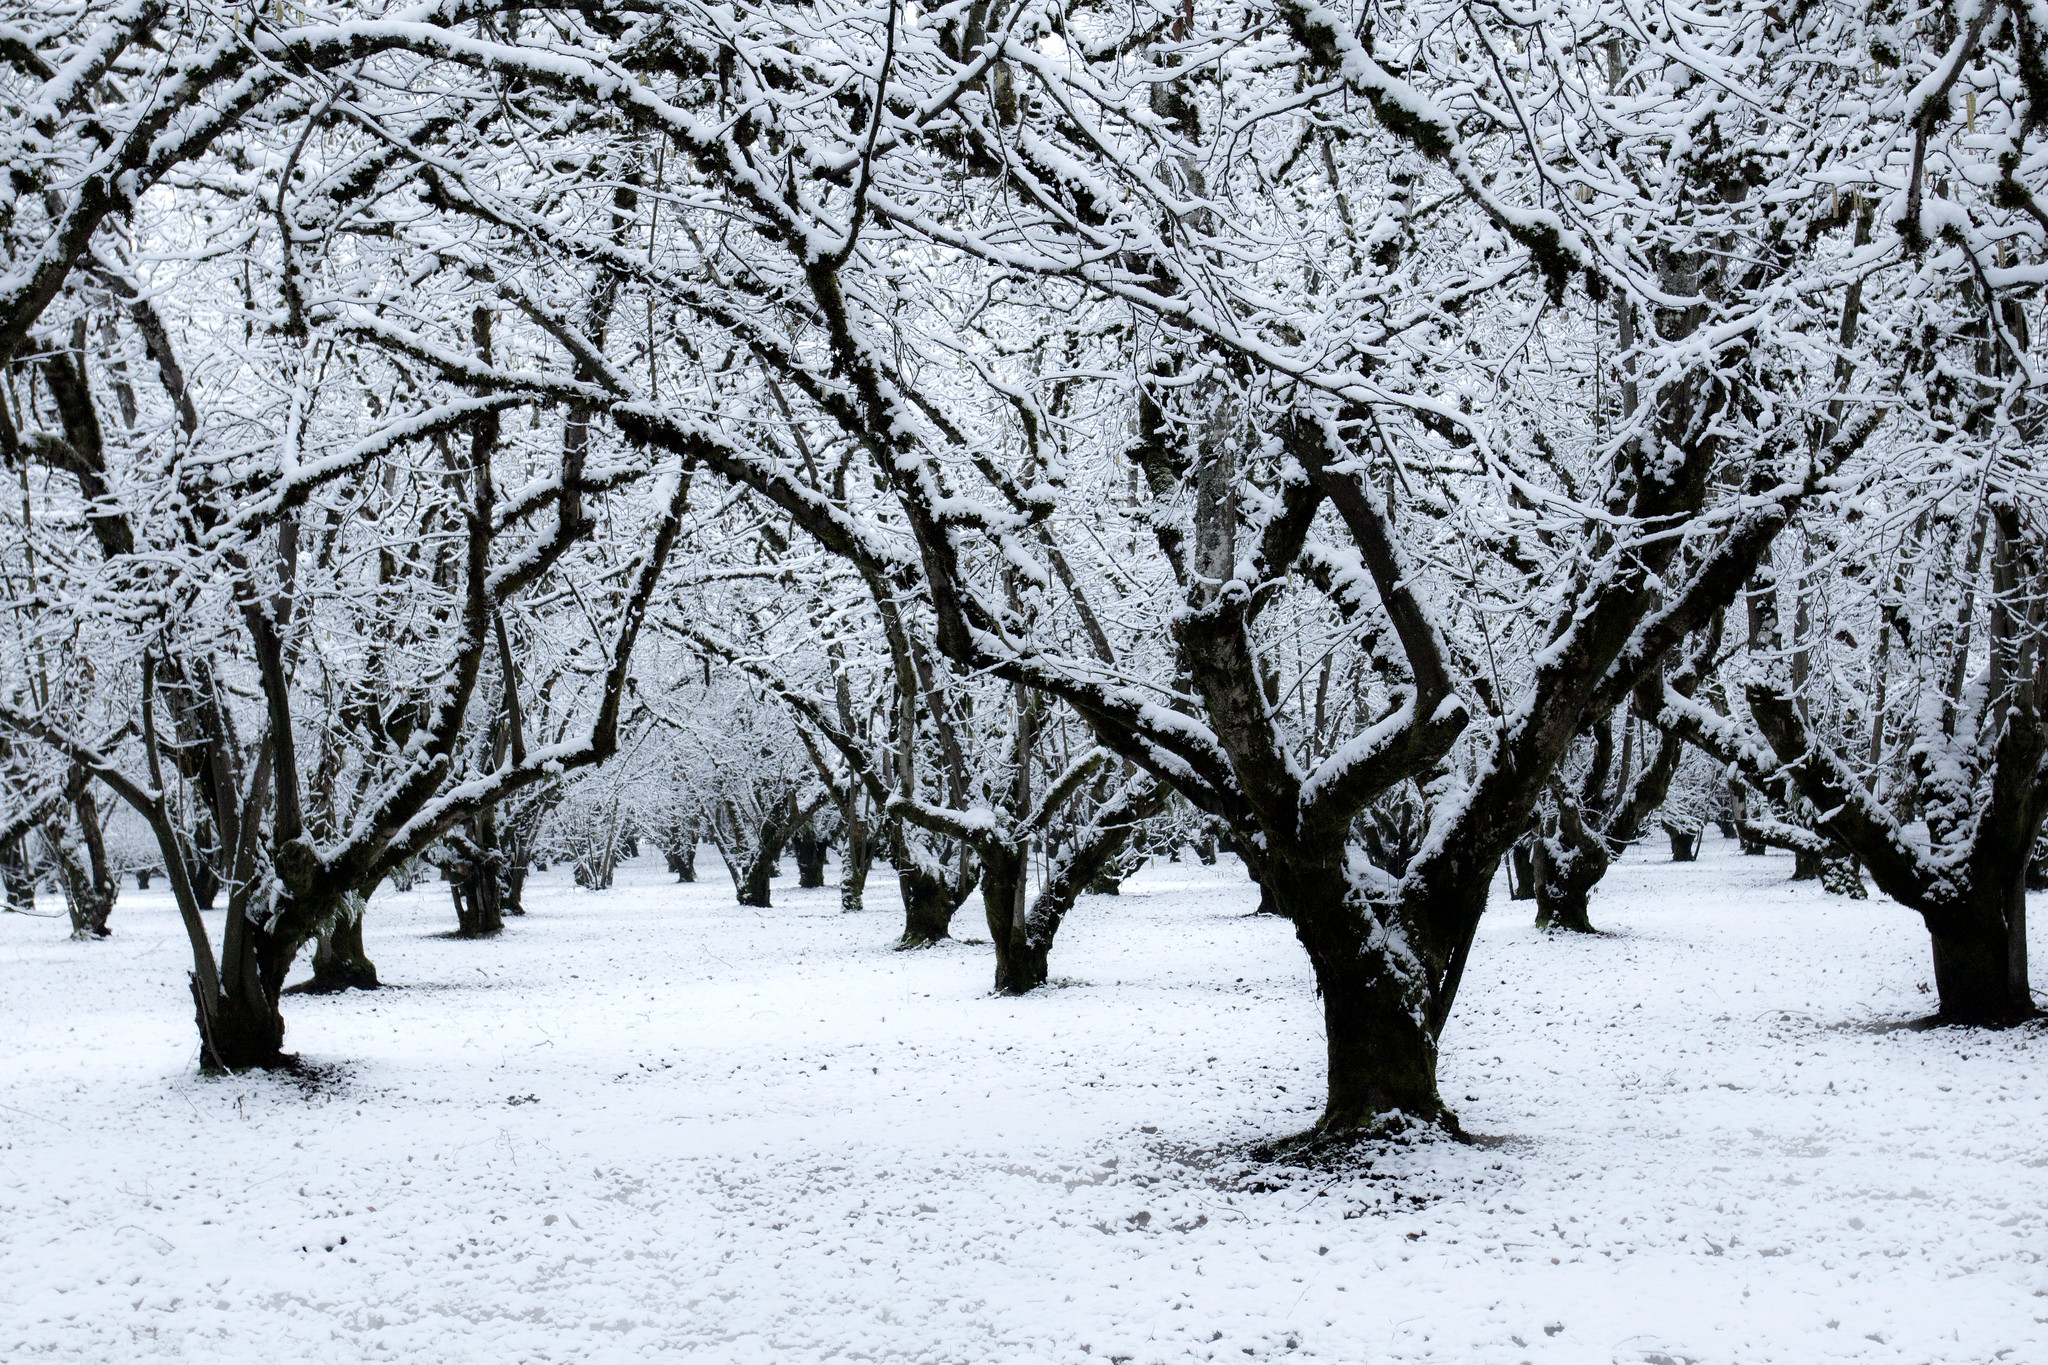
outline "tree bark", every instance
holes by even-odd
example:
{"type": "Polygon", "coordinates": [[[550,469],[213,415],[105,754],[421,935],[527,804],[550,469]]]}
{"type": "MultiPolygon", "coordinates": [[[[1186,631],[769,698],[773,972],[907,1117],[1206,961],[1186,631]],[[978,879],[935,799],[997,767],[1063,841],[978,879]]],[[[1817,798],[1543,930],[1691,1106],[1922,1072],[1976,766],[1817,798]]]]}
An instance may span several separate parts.
{"type": "Polygon", "coordinates": [[[743,878],[738,889],[737,900],[740,905],[755,908],[772,908],[772,879],[777,870],[779,848],[771,848],[765,837],[743,870],[743,878]]]}
{"type": "Polygon", "coordinates": [[[1509,851],[1509,875],[1510,899],[1516,901],[1532,900],[1537,898],[1535,863],[1535,847],[1533,842],[1526,841],[1517,844],[1509,851]]]}
{"type": "MultiPolygon", "coordinates": [[[[1125,787],[1095,811],[1089,824],[1076,832],[1070,845],[1052,861],[1045,883],[1027,909],[1013,918],[1006,933],[998,932],[994,904],[987,896],[987,860],[991,851],[984,848],[984,891],[997,958],[995,991],[1006,994],[1022,994],[1044,985],[1049,977],[1049,954],[1061,926],[1085,887],[1090,886],[1103,868],[1117,866],[1127,845],[1137,836],[1144,823],[1158,814],[1168,800],[1170,788],[1148,779],[1125,787]]],[[[1022,909],[1024,858],[1014,856],[1009,860],[1018,866],[1013,904],[1022,909]]],[[[1004,861],[1000,850],[996,851],[997,862],[1004,861]]]]}
{"type": "Polygon", "coordinates": [[[1749,790],[1740,781],[1730,778],[1730,822],[1733,826],[1738,840],[1741,854],[1748,856],[1764,856],[1769,846],[1757,835],[1751,822],[1749,790]]]}
{"type": "MultiPolygon", "coordinates": [[[[1279,911],[1290,918],[1311,961],[1324,1009],[1328,1067],[1326,1104],[1312,1136],[1399,1131],[1410,1124],[1441,1125],[1451,1121],[1436,1083],[1438,1050],[1420,965],[1404,955],[1395,936],[1360,932],[1360,908],[1349,903],[1343,875],[1287,868],[1274,878],[1279,911]]],[[[1376,912],[1401,918],[1401,905],[1373,907],[1376,912]]]]}
{"type": "Polygon", "coordinates": [[[7,905],[11,910],[33,912],[35,905],[35,884],[29,868],[25,836],[9,841],[0,851],[0,888],[4,888],[7,905]]]}
{"type": "Polygon", "coordinates": [[[797,863],[799,875],[798,885],[802,890],[824,887],[829,842],[818,834],[814,823],[807,823],[792,835],[790,843],[797,863]]]}
{"type": "Polygon", "coordinates": [[[363,907],[359,898],[350,898],[356,901],[334,917],[327,929],[316,937],[312,957],[313,976],[310,980],[290,989],[287,993],[330,994],[353,989],[374,990],[380,987],[374,963],[368,958],[363,942],[363,907]]]}
{"type": "Polygon", "coordinates": [[[840,883],[839,883],[841,913],[860,913],[864,907],[864,891],[873,860],[873,849],[864,824],[848,801],[845,822],[846,842],[842,857],[840,883]]]}
{"type": "Polygon", "coordinates": [[[664,852],[667,869],[676,876],[679,883],[694,883],[696,879],[695,859],[696,855],[695,841],[679,843],[664,852]]]}
{"type": "Polygon", "coordinates": [[[950,937],[950,923],[959,903],[949,882],[918,868],[898,868],[898,879],[905,911],[904,930],[898,944],[898,948],[911,949],[929,946],[950,937]]]}
{"type": "Polygon", "coordinates": [[[1612,859],[1604,837],[1589,831],[1569,802],[1560,814],[1556,833],[1536,839],[1533,854],[1537,927],[1580,933],[1595,933],[1589,917],[1590,890],[1602,879],[1612,859]]]}
{"type": "Polygon", "coordinates": [[[1698,833],[1681,829],[1667,825],[1665,828],[1670,842],[1671,854],[1671,861],[1677,863],[1687,863],[1695,861],[1697,857],[1698,833]]]}
{"type": "Polygon", "coordinates": [[[1044,983],[1049,944],[1032,945],[1025,904],[1027,864],[1018,849],[990,842],[981,849],[981,890],[987,923],[996,958],[994,990],[1000,994],[1023,994],[1044,983]]]}
{"type": "Polygon", "coordinates": [[[523,906],[523,888],[529,869],[530,854],[523,851],[512,854],[505,870],[503,892],[503,914],[521,916],[525,914],[523,906]]]}
{"type": "Polygon", "coordinates": [[[2037,1014],[2029,989],[2025,939],[2024,887],[2002,914],[1997,906],[1973,907],[1967,912],[1940,916],[1940,927],[1929,926],[1940,1020],[1974,1026],[2004,1026],[2027,1021],[2037,1014]]]}

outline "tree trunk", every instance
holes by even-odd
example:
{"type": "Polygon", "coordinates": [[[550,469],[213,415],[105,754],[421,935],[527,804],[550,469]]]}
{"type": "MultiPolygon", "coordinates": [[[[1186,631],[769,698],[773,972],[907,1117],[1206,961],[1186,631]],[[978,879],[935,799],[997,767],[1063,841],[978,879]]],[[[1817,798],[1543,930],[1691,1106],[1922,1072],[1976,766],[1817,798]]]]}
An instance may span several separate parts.
{"type": "Polygon", "coordinates": [[[1534,876],[1538,927],[1580,933],[1595,933],[1589,917],[1590,890],[1601,880],[1610,861],[1604,841],[1573,821],[1565,821],[1555,837],[1538,838],[1534,846],[1534,876]]]}
{"type": "Polygon", "coordinates": [[[814,824],[807,824],[792,835],[791,844],[798,867],[800,889],[812,889],[824,887],[829,842],[818,834],[814,824]]]}
{"type": "Polygon", "coordinates": [[[772,879],[776,873],[779,849],[771,847],[764,840],[745,867],[737,898],[739,905],[757,908],[772,908],[772,879]]]}
{"type": "Polygon", "coordinates": [[[310,980],[290,989],[290,993],[331,994],[353,989],[374,990],[380,986],[374,964],[367,956],[363,942],[363,905],[360,898],[351,896],[349,905],[333,918],[327,930],[316,937],[312,957],[313,976],[310,980]]]}
{"type": "Polygon", "coordinates": [[[279,1006],[284,980],[299,946],[263,934],[249,918],[239,896],[232,898],[224,924],[221,957],[221,993],[209,1010],[195,977],[193,987],[202,1042],[201,1068],[214,1072],[280,1067],[294,1060],[283,1052],[284,1022],[279,1006]]]}
{"type": "Polygon", "coordinates": [[[839,888],[841,913],[860,913],[864,907],[864,889],[873,862],[873,850],[864,825],[850,809],[845,823],[846,837],[842,860],[839,888]]]}
{"type": "Polygon", "coordinates": [[[1743,856],[1762,856],[1767,852],[1768,844],[1754,831],[1750,810],[1751,793],[1747,787],[1731,778],[1729,788],[1731,819],[1743,856]]]}
{"type": "MultiPolygon", "coordinates": [[[[1439,1126],[1450,1118],[1436,1086],[1437,1044],[1430,1025],[1428,1004],[1408,956],[1386,950],[1396,937],[1368,931],[1372,919],[1347,902],[1343,877],[1290,875],[1293,869],[1273,869],[1284,888],[1277,895],[1280,911],[1292,919],[1311,960],[1324,1009],[1328,1066],[1326,1105],[1312,1135],[1319,1137],[1397,1131],[1411,1123],[1439,1126]]],[[[1400,906],[1377,907],[1375,912],[1400,917],[1400,906]]]]}
{"type": "Polygon", "coordinates": [[[1537,895],[1535,869],[1535,854],[1533,842],[1517,843],[1511,850],[1508,858],[1510,894],[1511,900],[1522,901],[1535,899],[1537,895]]]}
{"type": "Polygon", "coordinates": [[[929,946],[950,937],[950,924],[957,905],[946,882],[919,869],[899,869],[898,878],[905,911],[904,931],[897,946],[903,950],[929,946]]]}
{"type": "Polygon", "coordinates": [[[474,936],[491,937],[503,930],[503,910],[502,891],[494,857],[486,857],[471,864],[471,873],[466,890],[475,922],[474,936]]]}
{"type": "MultiPolygon", "coordinates": [[[[89,793],[81,792],[73,804],[80,828],[80,839],[71,840],[69,827],[62,816],[44,826],[44,839],[56,856],[58,877],[71,923],[73,939],[84,941],[108,937],[111,932],[107,924],[118,892],[99,836],[97,817],[89,793]]],[[[82,774],[74,774],[74,781],[82,784],[82,774]]]]}
{"type": "Polygon", "coordinates": [[[80,834],[80,840],[87,855],[87,869],[92,897],[92,932],[97,938],[109,935],[107,922],[119,894],[119,883],[105,846],[102,822],[91,785],[80,771],[73,806],[80,834]]]}
{"type": "Polygon", "coordinates": [[[190,884],[198,907],[204,910],[212,910],[222,885],[219,867],[227,854],[221,849],[211,821],[202,814],[189,847],[190,884]]]}
{"type": "Polygon", "coordinates": [[[1021,932],[1006,946],[998,949],[995,991],[999,994],[1023,995],[1044,985],[1049,978],[1049,962],[1050,942],[1034,942],[1021,932]]]}
{"type": "Polygon", "coordinates": [[[980,884],[988,927],[996,958],[994,990],[999,994],[1022,995],[1045,982],[1050,944],[1033,945],[1029,934],[1026,900],[1027,861],[1023,849],[982,846],[982,874],[980,884]]]}
{"type": "Polygon", "coordinates": [[[1670,841],[1671,861],[1678,863],[1688,863],[1696,860],[1698,837],[1697,832],[1684,830],[1666,825],[1666,831],[1670,841]]]}
{"type": "Polygon", "coordinates": [[[1941,1022],[1979,1026],[2007,1026],[2037,1017],[2030,986],[2026,926],[2026,858],[1999,857],[1981,860],[1967,901],[1924,916],[1929,930],[1941,1022]]]}
{"type": "Polygon", "coordinates": [[[137,868],[135,872],[138,891],[146,891],[150,889],[150,884],[154,870],[149,868],[137,868]]]}
{"type": "Polygon", "coordinates": [[[8,908],[18,911],[33,912],[35,904],[35,885],[29,867],[25,836],[10,842],[0,850],[0,888],[3,888],[8,908]]]}
{"type": "Polygon", "coordinates": [[[697,880],[695,867],[696,843],[692,840],[686,843],[679,842],[664,854],[668,871],[676,875],[679,883],[693,883],[697,880]]]}
{"type": "Polygon", "coordinates": [[[474,853],[449,864],[443,875],[449,880],[452,899],[458,921],[457,936],[464,938],[494,937],[503,927],[501,890],[492,859],[474,853]]]}
{"type": "Polygon", "coordinates": [[[465,892],[475,924],[472,936],[484,937],[493,936],[503,929],[503,895],[502,876],[504,856],[500,848],[495,812],[487,808],[468,822],[472,843],[465,892]]]}
{"type": "Polygon", "coordinates": [[[1824,859],[1823,854],[1802,848],[1793,848],[1795,864],[1791,880],[1796,881],[1819,880],[1822,875],[1824,859]]]}
{"type": "Polygon", "coordinates": [[[76,847],[67,845],[58,848],[58,873],[72,927],[71,937],[75,940],[86,941],[108,937],[112,933],[107,923],[113,904],[113,897],[97,885],[85,860],[76,847]]]}
{"type": "Polygon", "coordinates": [[[513,856],[507,866],[504,879],[503,912],[509,915],[524,915],[523,900],[523,888],[529,869],[530,854],[522,852],[513,856]]]}
{"type": "Polygon", "coordinates": [[[2024,949],[2015,952],[2014,939],[2006,924],[1988,919],[1961,924],[1953,923],[1930,933],[1940,1020],[1959,1024],[2000,1026],[2023,1022],[2036,1014],[2027,985],[2024,949]]]}
{"type": "Polygon", "coordinates": [[[284,1028],[281,1014],[274,1007],[268,1008],[223,995],[210,1018],[195,977],[191,986],[198,1006],[198,1021],[202,1040],[201,1069],[214,1073],[278,1067],[289,1062],[282,1050],[284,1028]]]}

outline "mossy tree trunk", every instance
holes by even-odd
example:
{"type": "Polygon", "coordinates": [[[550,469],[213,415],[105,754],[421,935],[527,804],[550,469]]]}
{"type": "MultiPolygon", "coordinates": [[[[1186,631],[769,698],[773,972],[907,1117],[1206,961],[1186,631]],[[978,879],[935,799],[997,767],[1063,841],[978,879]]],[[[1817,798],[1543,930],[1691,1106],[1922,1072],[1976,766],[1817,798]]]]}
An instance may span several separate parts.
{"type": "Polygon", "coordinates": [[[374,963],[367,956],[362,937],[366,898],[352,895],[346,898],[342,907],[315,938],[312,955],[312,978],[291,991],[308,994],[332,994],[352,989],[377,990],[380,986],[374,963]]]}

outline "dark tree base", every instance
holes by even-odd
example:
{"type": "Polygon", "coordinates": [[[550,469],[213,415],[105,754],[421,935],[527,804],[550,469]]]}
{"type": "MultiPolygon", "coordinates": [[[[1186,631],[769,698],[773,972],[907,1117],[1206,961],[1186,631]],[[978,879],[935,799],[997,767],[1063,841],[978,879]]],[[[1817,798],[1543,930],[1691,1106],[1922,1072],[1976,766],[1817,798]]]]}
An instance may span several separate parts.
{"type": "Polygon", "coordinates": [[[950,938],[950,925],[957,908],[949,886],[939,882],[930,882],[906,874],[898,876],[905,908],[904,930],[896,946],[900,950],[925,948],[950,938]]]}
{"type": "Polygon", "coordinates": [[[373,964],[364,963],[359,967],[339,968],[325,972],[318,971],[308,980],[286,988],[283,995],[321,995],[336,994],[352,989],[368,991],[382,989],[373,964]]]}
{"type": "Polygon", "coordinates": [[[1020,996],[1045,985],[1049,977],[1049,944],[1014,943],[1006,947],[998,942],[997,963],[993,992],[1001,995],[1020,996]]]}
{"type": "Polygon", "coordinates": [[[1454,1114],[1444,1109],[1433,1119],[1417,1119],[1404,1113],[1378,1115],[1367,1121],[1346,1125],[1328,1126],[1322,1121],[1312,1128],[1252,1147],[1247,1155],[1262,1163],[1323,1169],[1349,1163],[1369,1154],[1369,1149],[1446,1139],[1468,1141],[1454,1114]]]}
{"type": "Polygon", "coordinates": [[[286,1068],[296,1063],[297,1058],[282,1051],[283,1019],[275,1010],[254,1010],[239,1006],[227,996],[215,1001],[210,1019],[195,979],[192,983],[201,1043],[201,1069],[206,1075],[286,1068]]]}
{"type": "Polygon", "coordinates": [[[1537,927],[1554,932],[1566,932],[1582,934],[1598,934],[1598,930],[1590,923],[1588,897],[1581,895],[1538,896],[1539,907],[1536,922],[1537,927]]]}

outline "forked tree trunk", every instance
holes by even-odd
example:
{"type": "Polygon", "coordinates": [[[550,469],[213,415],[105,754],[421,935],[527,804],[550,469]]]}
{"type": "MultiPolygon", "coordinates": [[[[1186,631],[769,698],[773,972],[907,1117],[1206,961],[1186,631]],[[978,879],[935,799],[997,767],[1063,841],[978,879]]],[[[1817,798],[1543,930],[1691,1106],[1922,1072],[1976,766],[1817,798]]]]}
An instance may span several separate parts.
{"type": "Polygon", "coordinates": [[[770,908],[772,897],[771,880],[778,873],[781,855],[793,834],[807,823],[822,803],[823,797],[808,808],[800,808],[793,793],[763,818],[746,866],[735,873],[738,904],[755,908],[770,908]]]}
{"type": "Polygon", "coordinates": [[[221,958],[221,993],[209,1012],[195,977],[193,984],[202,1041],[202,1068],[211,1071],[237,1071],[284,1066],[293,1060],[282,1051],[285,1026],[280,1007],[284,979],[299,946],[261,934],[238,897],[232,900],[224,922],[221,958]]]}
{"type": "MultiPolygon", "coordinates": [[[[70,831],[62,816],[45,825],[44,840],[55,853],[59,878],[75,940],[93,940],[110,936],[108,923],[118,891],[100,836],[96,809],[89,792],[81,789],[72,804],[81,836],[75,842],[69,838],[70,831]]],[[[74,787],[83,787],[83,772],[73,772],[74,787]]]]}
{"type": "MultiPolygon", "coordinates": [[[[1022,994],[1044,985],[1049,978],[1049,955],[1064,918],[1103,867],[1117,865],[1129,844],[1139,837],[1143,823],[1154,817],[1168,800],[1168,788],[1151,783],[1124,789],[1112,802],[1096,811],[1092,824],[1076,834],[1072,842],[1050,861],[1046,881],[1025,909],[1022,869],[1028,867],[1028,855],[1010,857],[1017,866],[1011,904],[1016,907],[1005,932],[998,932],[996,901],[988,896],[988,849],[984,849],[983,887],[997,959],[995,989],[1000,994],[1022,994]]],[[[1000,849],[995,858],[1004,861],[1000,849]]]]}
{"type": "Polygon", "coordinates": [[[1665,828],[1670,842],[1671,860],[1676,863],[1687,863],[1695,861],[1697,856],[1698,832],[1685,830],[1667,824],[1665,828]]]}
{"type": "Polygon", "coordinates": [[[981,889],[986,919],[996,958],[994,990],[1000,994],[1023,994],[1045,983],[1049,943],[1033,945],[1028,928],[1026,895],[1027,853],[1020,849],[990,844],[981,847],[981,889]]]}

